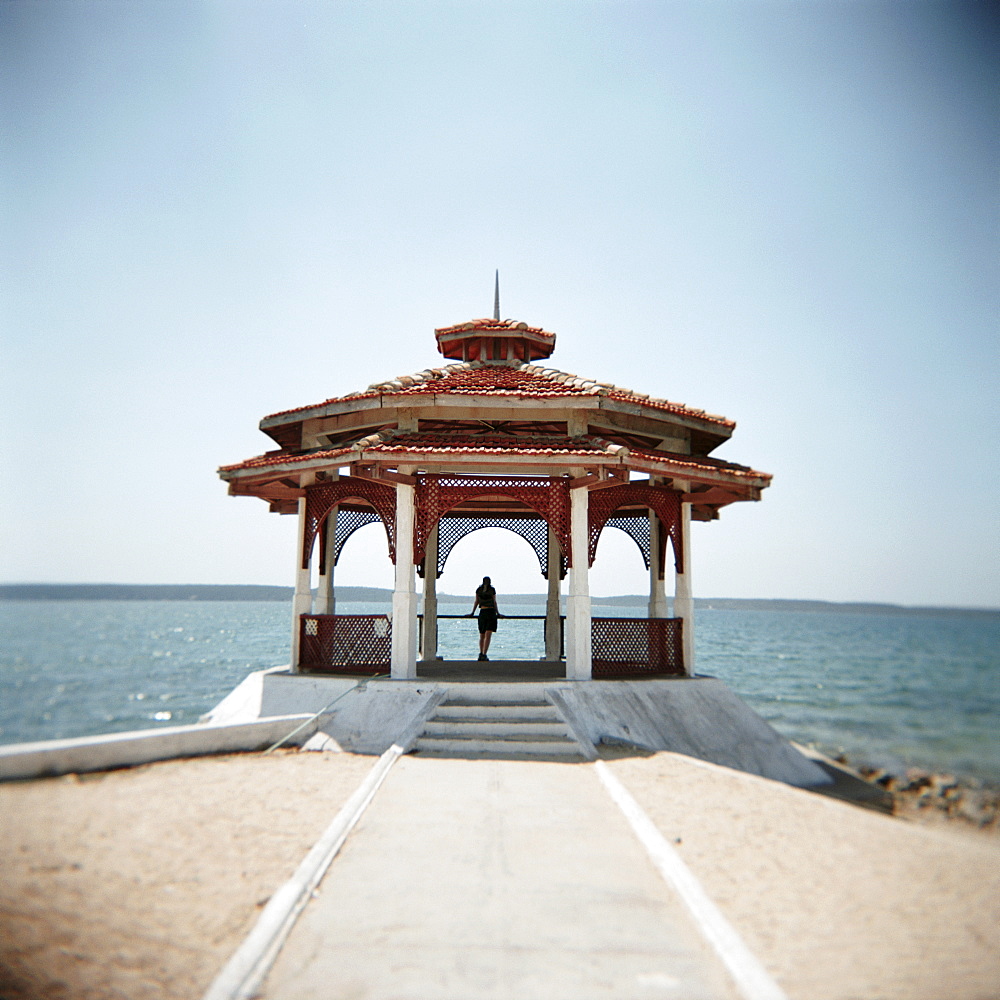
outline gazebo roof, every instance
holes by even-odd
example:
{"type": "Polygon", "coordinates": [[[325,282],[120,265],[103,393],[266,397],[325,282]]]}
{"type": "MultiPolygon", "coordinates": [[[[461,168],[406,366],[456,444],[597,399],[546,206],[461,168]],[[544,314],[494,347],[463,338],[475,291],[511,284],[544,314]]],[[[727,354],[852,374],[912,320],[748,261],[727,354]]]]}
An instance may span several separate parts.
{"type": "Polygon", "coordinates": [[[594,489],[628,480],[632,473],[644,474],[685,494],[697,519],[714,519],[722,505],[757,498],[770,483],[771,475],[708,456],[732,435],[735,422],[690,406],[530,362],[532,357],[546,357],[554,345],[555,334],[511,320],[492,319],[437,329],[436,337],[442,352],[465,360],[373,383],[363,390],[268,415],[259,425],[280,448],[218,470],[234,494],[259,496],[281,512],[294,510],[296,499],[310,483],[338,477],[347,466],[355,476],[472,475],[561,476],[594,489]]]}
{"type": "Polygon", "coordinates": [[[353,402],[387,396],[426,396],[431,395],[508,397],[514,400],[546,399],[560,397],[593,397],[597,399],[628,404],[647,410],[667,412],[694,419],[712,429],[723,429],[730,433],[735,426],[734,421],[686,405],[557,370],[529,364],[505,364],[478,362],[467,362],[429,369],[371,384],[367,389],[269,415],[261,421],[261,429],[265,431],[283,424],[312,417],[327,415],[353,402]]]}

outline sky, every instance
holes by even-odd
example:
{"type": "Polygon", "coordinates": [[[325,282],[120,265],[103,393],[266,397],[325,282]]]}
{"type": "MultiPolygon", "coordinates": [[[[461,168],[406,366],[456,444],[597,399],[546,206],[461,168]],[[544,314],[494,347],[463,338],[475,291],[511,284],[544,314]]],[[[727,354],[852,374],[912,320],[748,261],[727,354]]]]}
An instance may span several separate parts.
{"type": "MultiPolygon", "coordinates": [[[[230,498],[214,470],[272,447],[256,426],[263,415],[336,396],[439,363],[433,329],[492,313],[494,269],[501,271],[501,314],[557,333],[553,367],[729,416],[738,428],[716,456],[775,474],[761,502],[736,504],[691,531],[695,596],[809,599],[1000,608],[1000,484],[998,476],[998,7],[986,3],[861,2],[340,2],[7,1],[0,5],[0,205],[0,582],[293,583],[295,523],[252,498],[230,498]]],[[[502,592],[544,591],[532,551],[508,532],[479,531],[455,548],[438,588],[464,594],[488,571],[502,592]]],[[[649,582],[634,542],[607,530],[590,579],[593,594],[643,593],[649,582]]],[[[393,585],[380,526],[354,535],[336,572],[340,584],[393,585]]]]}

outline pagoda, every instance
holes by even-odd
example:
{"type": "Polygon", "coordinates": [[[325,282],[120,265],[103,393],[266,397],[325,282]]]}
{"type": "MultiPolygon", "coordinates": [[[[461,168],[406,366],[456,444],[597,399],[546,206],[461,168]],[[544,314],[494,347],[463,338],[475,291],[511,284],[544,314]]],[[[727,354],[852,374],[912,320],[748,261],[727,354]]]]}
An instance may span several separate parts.
{"type": "Polygon", "coordinates": [[[277,446],[262,455],[218,469],[231,495],[260,497],[274,513],[297,515],[299,528],[292,633],[292,672],[355,675],[390,673],[392,679],[415,680],[438,653],[436,582],[456,542],[482,527],[502,527],[519,534],[534,548],[547,589],[545,657],[568,680],[685,677],[694,674],[694,626],[691,581],[690,521],[716,519],[729,503],[758,500],[771,475],[710,456],[734,432],[735,422],[698,409],[549,367],[556,334],[499,316],[498,302],[493,316],[435,330],[443,365],[371,384],[367,389],[266,416],[259,425],[277,446]],[[337,615],[333,571],[345,543],[355,530],[377,520],[384,526],[395,573],[391,615],[337,615]],[[648,614],[640,619],[592,617],[588,578],[602,531],[610,525],[625,531],[639,546],[650,575],[648,614]],[[668,541],[674,581],[672,616],[666,593],[668,541]],[[422,628],[418,629],[417,575],[423,578],[422,628]],[[560,581],[569,574],[564,619],[561,613],[560,581]],[[319,583],[314,596],[311,584],[314,562],[319,583]]]}

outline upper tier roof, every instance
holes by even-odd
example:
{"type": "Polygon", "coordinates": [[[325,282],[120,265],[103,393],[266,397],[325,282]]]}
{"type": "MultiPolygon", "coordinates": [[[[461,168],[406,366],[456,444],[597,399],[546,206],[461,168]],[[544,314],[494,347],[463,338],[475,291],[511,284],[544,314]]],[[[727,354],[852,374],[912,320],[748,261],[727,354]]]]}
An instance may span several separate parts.
{"type": "Polygon", "coordinates": [[[473,319],[464,323],[436,329],[435,333],[439,351],[447,358],[464,361],[517,361],[528,362],[549,357],[555,346],[555,334],[519,321],[497,319],[473,319]]]}
{"type": "Polygon", "coordinates": [[[366,390],[332,398],[322,402],[271,414],[261,421],[260,428],[265,430],[312,417],[324,416],[348,406],[353,402],[382,397],[425,397],[434,395],[496,397],[522,400],[595,397],[620,403],[631,404],[643,409],[684,416],[715,430],[730,433],[735,426],[733,421],[701,410],[606,383],[583,378],[554,369],[528,364],[494,364],[470,362],[445,366],[372,384],[366,390]]]}

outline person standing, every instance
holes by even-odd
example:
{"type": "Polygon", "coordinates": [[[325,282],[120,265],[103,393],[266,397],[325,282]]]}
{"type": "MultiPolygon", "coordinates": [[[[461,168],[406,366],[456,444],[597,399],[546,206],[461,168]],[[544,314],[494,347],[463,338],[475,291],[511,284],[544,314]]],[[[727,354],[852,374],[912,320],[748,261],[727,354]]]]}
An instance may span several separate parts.
{"type": "Polygon", "coordinates": [[[469,617],[474,617],[478,607],[479,611],[478,625],[480,636],[480,649],[478,661],[488,661],[487,654],[493,634],[497,630],[498,610],[496,596],[496,592],[491,583],[490,577],[485,576],[481,586],[476,589],[474,605],[469,617]]]}

